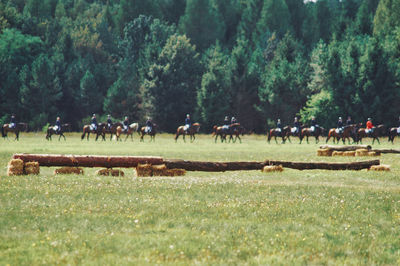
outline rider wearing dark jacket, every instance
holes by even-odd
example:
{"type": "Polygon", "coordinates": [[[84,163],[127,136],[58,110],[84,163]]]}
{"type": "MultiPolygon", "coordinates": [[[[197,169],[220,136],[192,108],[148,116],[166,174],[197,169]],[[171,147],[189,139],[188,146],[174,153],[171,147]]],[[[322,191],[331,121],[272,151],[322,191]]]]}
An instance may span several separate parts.
{"type": "Polygon", "coordinates": [[[98,126],[96,116],[94,113],[91,120],[91,123],[93,130],[97,130],[97,124],[98,126]]]}
{"type": "Polygon", "coordinates": [[[145,132],[148,133],[152,131],[153,125],[152,121],[151,121],[150,117],[149,117],[146,122],[146,127],[145,132]]]}
{"type": "Polygon", "coordinates": [[[111,117],[112,116],[108,115],[107,124],[107,128],[110,129],[112,125],[112,122],[111,117]]]}
{"type": "Polygon", "coordinates": [[[56,123],[56,131],[58,134],[61,130],[61,124],[60,117],[57,117],[56,121],[55,125],[56,123]]]}
{"type": "Polygon", "coordinates": [[[346,121],[346,126],[348,126],[352,124],[352,121],[350,116],[349,115],[346,121]]]}
{"type": "Polygon", "coordinates": [[[123,122],[124,131],[128,131],[129,129],[129,121],[127,116],[126,116],[123,122]]]}
{"type": "Polygon", "coordinates": [[[344,132],[343,131],[343,122],[341,117],[339,117],[337,124],[337,129],[338,133],[344,132]]]}
{"type": "Polygon", "coordinates": [[[10,128],[15,128],[16,126],[16,120],[14,115],[12,115],[10,121],[10,128]]]}
{"type": "Polygon", "coordinates": [[[293,128],[297,129],[293,132],[294,133],[298,134],[300,130],[300,124],[297,118],[298,117],[295,117],[294,124],[293,123],[293,128]]]}

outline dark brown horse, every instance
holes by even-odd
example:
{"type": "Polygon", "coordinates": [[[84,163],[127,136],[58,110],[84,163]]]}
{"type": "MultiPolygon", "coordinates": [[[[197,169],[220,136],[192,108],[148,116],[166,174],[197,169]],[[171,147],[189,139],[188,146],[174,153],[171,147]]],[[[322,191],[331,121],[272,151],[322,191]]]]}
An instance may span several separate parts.
{"type": "Polygon", "coordinates": [[[228,133],[228,129],[223,128],[222,126],[218,126],[214,125],[212,131],[212,137],[216,136],[215,137],[215,142],[216,144],[217,140],[219,136],[221,140],[221,142],[226,142],[226,137],[228,133]]]}
{"type": "Polygon", "coordinates": [[[81,140],[83,140],[87,134],[87,140],[89,140],[90,133],[95,134],[96,134],[96,138],[95,140],[97,141],[99,136],[102,136],[102,139],[105,140],[104,133],[105,123],[100,123],[97,125],[97,129],[92,129],[91,125],[84,125],[83,130],[82,137],[81,135],[81,140]]]}
{"type": "Polygon", "coordinates": [[[400,136],[400,131],[398,127],[393,127],[395,128],[390,128],[389,131],[389,136],[388,140],[390,143],[391,141],[393,145],[394,144],[394,140],[396,136],[400,136]]]}
{"type": "Polygon", "coordinates": [[[282,131],[286,132],[286,135],[285,136],[287,140],[291,143],[291,141],[290,136],[294,137],[298,137],[300,141],[301,139],[301,132],[302,128],[300,127],[296,133],[294,129],[295,128],[289,127],[291,126],[287,126],[283,128],[282,131]]]}
{"type": "Polygon", "coordinates": [[[144,141],[144,137],[146,134],[150,136],[150,142],[153,141],[155,142],[155,136],[157,132],[157,126],[154,122],[151,131],[147,131],[146,133],[146,126],[142,127],[141,126],[140,132],[141,136],[140,137],[140,141],[142,142],[144,141]]]}
{"type": "Polygon", "coordinates": [[[269,130],[268,134],[268,138],[267,140],[269,144],[272,137],[274,137],[276,143],[278,143],[277,141],[277,137],[281,137],[282,139],[282,144],[285,143],[285,138],[290,131],[290,127],[287,126],[281,129],[277,128],[276,128],[269,130]]]}
{"type": "Polygon", "coordinates": [[[330,129],[328,135],[327,140],[326,138],[326,143],[328,143],[329,139],[333,138],[333,143],[335,143],[335,139],[338,144],[341,138],[344,145],[347,138],[348,142],[349,145],[350,143],[350,137],[352,137],[355,143],[355,139],[357,125],[356,124],[352,124],[352,125],[345,126],[342,132],[337,132],[339,131],[335,128],[330,129]]]}
{"type": "Polygon", "coordinates": [[[230,137],[229,138],[228,142],[232,141],[234,144],[239,138],[239,142],[242,143],[241,140],[240,135],[244,136],[245,131],[244,127],[239,123],[233,123],[235,124],[231,124],[229,127],[228,133],[230,137]],[[233,137],[234,136],[236,137],[233,137]]]}
{"type": "Polygon", "coordinates": [[[362,139],[367,137],[371,137],[373,140],[372,139],[372,144],[374,144],[374,141],[377,140],[378,144],[380,144],[379,137],[380,137],[384,136],[385,132],[385,126],[382,124],[373,128],[372,131],[371,131],[367,133],[365,128],[360,128],[357,133],[357,137],[358,142],[362,143],[362,139]]]}
{"type": "Polygon", "coordinates": [[[198,132],[200,128],[200,124],[198,123],[193,123],[189,129],[187,130],[185,130],[185,126],[180,126],[178,127],[176,132],[175,141],[177,142],[178,137],[181,135],[183,136],[184,143],[185,141],[186,143],[185,136],[188,135],[190,136],[190,142],[193,142],[195,139],[195,134],[198,133],[198,132]]]}
{"type": "Polygon", "coordinates": [[[304,128],[301,130],[300,141],[300,145],[305,136],[306,138],[307,143],[309,143],[309,140],[308,140],[310,136],[314,136],[315,138],[316,143],[320,142],[319,141],[319,136],[321,136],[323,134],[324,130],[324,128],[320,127],[315,127],[314,131],[310,128],[304,128]]]}
{"type": "Polygon", "coordinates": [[[25,123],[18,123],[12,128],[11,129],[10,124],[4,124],[1,129],[3,139],[4,138],[8,138],[7,134],[10,132],[14,133],[16,137],[15,138],[14,140],[19,140],[19,133],[25,131],[27,131],[28,125],[25,123]]]}
{"type": "Polygon", "coordinates": [[[53,126],[49,126],[47,130],[46,137],[47,140],[52,140],[52,135],[59,135],[59,140],[58,138],[59,142],[62,136],[63,137],[65,142],[66,138],[65,135],[63,134],[63,130],[62,126],[61,129],[57,131],[53,126]]]}
{"type": "Polygon", "coordinates": [[[137,123],[132,123],[131,125],[130,123],[128,130],[126,131],[123,130],[123,126],[118,126],[116,130],[116,135],[117,141],[122,139],[119,137],[123,134],[126,134],[125,142],[127,140],[129,136],[131,137],[131,141],[133,141],[133,134],[134,132],[138,132],[139,124],[137,123]]]}

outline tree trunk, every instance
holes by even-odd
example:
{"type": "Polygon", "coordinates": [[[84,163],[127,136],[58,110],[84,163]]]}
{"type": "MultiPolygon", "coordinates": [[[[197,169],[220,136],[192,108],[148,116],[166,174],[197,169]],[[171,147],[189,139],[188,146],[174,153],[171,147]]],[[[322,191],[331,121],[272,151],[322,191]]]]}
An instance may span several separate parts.
{"type": "Polygon", "coordinates": [[[370,151],[376,152],[383,153],[391,153],[400,154],[400,149],[374,149],[370,151]]]}
{"type": "Polygon", "coordinates": [[[106,156],[84,155],[72,155],[40,154],[14,154],[13,159],[20,159],[26,162],[32,162],[30,161],[39,162],[39,166],[55,166],[88,167],[103,167],[108,168],[119,167],[123,167],[127,168],[136,167],[138,163],[143,164],[147,163],[156,165],[157,164],[162,164],[164,160],[160,157],[142,156],[106,156]]]}

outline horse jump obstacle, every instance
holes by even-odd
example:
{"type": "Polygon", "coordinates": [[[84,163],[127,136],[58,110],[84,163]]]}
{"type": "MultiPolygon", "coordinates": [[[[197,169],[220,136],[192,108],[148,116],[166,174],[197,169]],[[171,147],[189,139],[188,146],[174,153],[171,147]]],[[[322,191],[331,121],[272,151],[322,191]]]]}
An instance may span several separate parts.
{"type": "Polygon", "coordinates": [[[56,166],[85,167],[103,167],[107,168],[120,167],[129,168],[136,167],[140,164],[160,165],[165,164],[168,169],[183,169],[189,171],[195,171],[218,172],[244,170],[262,170],[264,166],[271,165],[281,165],[283,167],[301,170],[321,169],[326,170],[356,170],[367,169],[374,165],[379,165],[381,161],[375,160],[339,163],[341,162],[296,162],[273,160],[268,160],[261,162],[212,162],[198,161],[178,160],[164,159],[160,157],[146,156],[105,156],[77,155],[21,154],[14,154],[12,159],[20,159],[24,162],[38,162],[40,166],[45,166],[49,167],[56,166]]]}
{"type": "Polygon", "coordinates": [[[373,148],[369,145],[356,145],[342,146],[326,145],[322,145],[321,144],[320,149],[323,149],[333,151],[355,151],[359,149],[365,149],[371,152],[382,153],[388,154],[389,153],[400,154],[400,149],[371,149],[373,148]]]}

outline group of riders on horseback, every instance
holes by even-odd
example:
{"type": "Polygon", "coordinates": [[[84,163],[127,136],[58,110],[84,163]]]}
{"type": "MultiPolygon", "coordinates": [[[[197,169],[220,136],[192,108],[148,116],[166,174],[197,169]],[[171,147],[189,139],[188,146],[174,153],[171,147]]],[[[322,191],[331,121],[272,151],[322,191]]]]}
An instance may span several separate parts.
{"type": "MultiPolygon", "coordinates": [[[[379,142],[378,137],[385,135],[385,127],[382,125],[374,126],[371,118],[368,118],[364,129],[361,123],[357,124],[353,122],[349,115],[344,124],[342,117],[338,117],[337,127],[329,130],[326,142],[332,138],[338,142],[341,138],[344,144],[347,138],[350,144],[350,138],[357,143],[362,141],[362,138],[371,137],[379,142]]],[[[130,124],[127,116],[120,122],[113,123],[110,115],[108,115],[106,123],[98,123],[95,115],[93,113],[90,124],[83,127],[82,140],[86,135],[89,140],[89,134],[92,133],[96,134],[96,141],[100,135],[105,141],[105,133],[111,134],[111,138],[114,133],[118,140],[121,134],[126,134],[126,140],[130,135],[132,139],[132,133],[139,131],[138,123],[130,124]]],[[[297,117],[294,117],[293,127],[287,126],[283,127],[280,119],[277,119],[276,128],[272,129],[268,133],[268,142],[270,142],[271,138],[275,136],[275,142],[277,137],[281,137],[283,144],[287,139],[291,143],[290,136],[295,136],[299,137],[301,143],[305,136],[308,142],[308,136],[315,136],[317,143],[319,140],[319,136],[323,135],[325,129],[318,125],[315,117],[312,117],[309,128],[304,127],[299,121],[297,117]]],[[[227,141],[226,136],[230,136],[229,140],[235,142],[238,138],[241,142],[240,135],[244,134],[244,129],[234,116],[230,119],[226,115],[221,126],[214,126],[212,135],[215,136],[215,142],[219,136],[222,142],[227,141]]],[[[175,137],[176,141],[181,134],[184,140],[186,135],[190,135],[191,142],[195,140],[195,134],[200,130],[200,123],[192,123],[189,113],[187,114],[183,126],[178,127],[175,137]]],[[[14,113],[10,118],[10,123],[2,126],[2,136],[6,137],[8,132],[14,132],[17,140],[19,131],[23,131],[27,127],[26,123],[17,123],[14,113]]],[[[55,134],[65,138],[63,134],[63,128],[70,124],[61,124],[61,120],[58,116],[54,126],[50,126],[47,131],[46,139],[51,139],[51,135],[55,134]]],[[[145,126],[140,129],[141,137],[142,141],[145,134],[150,135],[153,141],[156,131],[156,126],[150,117],[148,117],[145,126]]],[[[388,130],[389,141],[393,142],[395,136],[400,135],[400,116],[398,126],[388,130]]]]}
{"type": "MultiPolygon", "coordinates": [[[[379,143],[378,137],[385,135],[385,129],[384,125],[374,126],[371,118],[367,118],[366,127],[362,129],[362,123],[355,124],[349,115],[345,123],[344,123],[341,116],[338,118],[337,127],[329,130],[326,141],[327,143],[331,137],[335,143],[335,139],[338,143],[341,138],[344,144],[346,139],[350,142],[350,138],[352,138],[354,143],[362,142],[362,138],[369,137],[373,138],[373,143],[376,139],[379,143]]],[[[319,140],[319,136],[323,135],[324,129],[317,124],[315,117],[312,117],[310,128],[306,128],[301,125],[296,116],[292,127],[289,126],[283,127],[279,118],[277,121],[277,128],[269,130],[268,139],[268,143],[273,136],[277,142],[276,137],[282,137],[282,143],[285,143],[286,139],[290,141],[290,136],[295,136],[299,137],[301,143],[305,136],[308,142],[308,136],[314,136],[317,143],[319,140]]],[[[395,136],[400,135],[400,116],[399,118],[398,127],[392,128],[388,131],[389,141],[393,142],[395,136]]]]}

